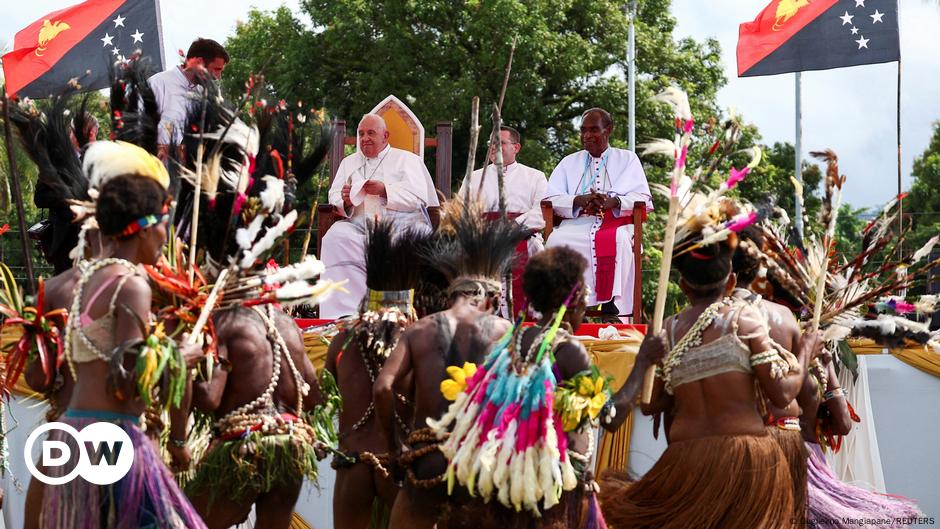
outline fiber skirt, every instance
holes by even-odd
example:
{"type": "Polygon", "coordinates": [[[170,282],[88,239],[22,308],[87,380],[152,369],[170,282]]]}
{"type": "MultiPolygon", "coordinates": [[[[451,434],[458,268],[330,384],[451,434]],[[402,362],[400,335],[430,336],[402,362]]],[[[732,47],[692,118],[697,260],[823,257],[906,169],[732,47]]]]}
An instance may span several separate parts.
{"type": "Polygon", "coordinates": [[[802,520],[806,517],[807,487],[807,462],[809,455],[800,430],[786,430],[773,425],[766,429],[777,442],[781,449],[787,462],[790,472],[793,486],[794,508],[793,516],[797,520],[802,520]]]}
{"type": "Polygon", "coordinates": [[[806,443],[810,456],[808,464],[808,489],[809,523],[814,526],[835,528],[882,527],[906,527],[909,523],[901,523],[905,519],[915,518],[922,515],[914,503],[906,498],[881,494],[844,483],[832,472],[818,444],[806,443]],[[870,524],[861,522],[870,519],[870,524]]]}
{"type": "Polygon", "coordinates": [[[610,529],[685,529],[693,527],[701,529],[723,528],[775,529],[793,527],[793,488],[789,469],[780,446],[768,433],[757,435],[713,436],[672,443],[651,470],[638,481],[631,483],[622,478],[622,473],[603,473],[600,480],[601,507],[610,529]]]}
{"type": "MultiPolygon", "coordinates": [[[[173,476],[157,452],[152,441],[137,427],[137,418],[113,413],[83,410],[68,410],[60,420],[80,431],[86,426],[98,422],[109,422],[122,428],[129,436],[133,446],[134,458],[130,471],[122,479],[111,485],[95,485],[80,477],[62,485],[46,485],[43,497],[43,510],[40,524],[45,529],[132,529],[145,528],[168,529],[205,529],[205,524],[176,484],[173,476]]],[[[64,442],[75,455],[79,450],[73,437],[67,433],[59,430],[51,430],[48,439],[64,442]]],[[[46,473],[53,477],[67,474],[66,466],[49,468],[46,473]]]]}

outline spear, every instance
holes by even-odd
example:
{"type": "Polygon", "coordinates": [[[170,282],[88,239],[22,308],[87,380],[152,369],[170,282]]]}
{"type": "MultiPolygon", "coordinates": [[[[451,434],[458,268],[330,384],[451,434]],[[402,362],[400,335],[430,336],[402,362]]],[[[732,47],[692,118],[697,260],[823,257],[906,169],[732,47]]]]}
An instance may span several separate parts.
{"type": "Polygon", "coordinates": [[[31,292],[36,293],[36,287],[30,247],[27,241],[27,232],[22,193],[20,189],[18,172],[14,153],[11,128],[10,124],[9,101],[5,94],[5,87],[3,87],[2,103],[3,109],[5,143],[9,165],[9,172],[11,189],[15,203],[17,212],[20,236],[27,277],[31,292]]]}
{"type": "MultiPolygon", "coordinates": [[[[691,140],[691,132],[694,123],[685,101],[685,109],[677,107],[675,126],[675,148],[674,152],[675,162],[670,189],[668,217],[664,238],[662,262],[660,266],[657,293],[655,302],[652,335],[658,336],[662,329],[669,279],[679,212],[679,185],[684,176],[688,146],[691,140]]],[[[655,377],[655,366],[650,366],[645,373],[642,391],[642,403],[650,404],[655,377]]]]}

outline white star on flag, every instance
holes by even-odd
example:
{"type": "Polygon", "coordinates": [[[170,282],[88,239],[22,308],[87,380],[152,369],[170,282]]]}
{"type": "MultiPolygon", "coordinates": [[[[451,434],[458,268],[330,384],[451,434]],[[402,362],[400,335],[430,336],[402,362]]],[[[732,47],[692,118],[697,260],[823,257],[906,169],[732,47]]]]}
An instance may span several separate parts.
{"type": "Polygon", "coordinates": [[[846,11],[844,15],[840,17],[842,21],[842,25],[851,24],[854,17],[853,15],[848,15],[850,14],[846,11]]]}
{"type": "Polygon", "coordinates": [[[871,39],[866,39],[863,35],[861,38],[855,41],[859,45],[858,49],[860,50],[864,48],[868,49],[868,43],[871,39]]]}
{"type": "Polygon", "coordinates": [[[851,30],[851,32],[853,35],[857,35],[859,31],[859,30],[857,27],[853,26],[851,30]]]}
{"type": "Polygon", "coordinates": [[[120,14],[112,21],[115,25],[115,28],[120,27],[125,27],[124,24],[125,19],[126,21],[126,17],[122,17],[120,14]]]}
{"type": "Polygon", "coordinates": [[[141,34],[138,28],[135,33],[131,35],[134,39],[134,43],[141,42],[142,42],[142,38],[144,35],[142,32],[141,34]]]}
{"type": "Polygon", "coordinates": [[[106,34],[103,39],[99,39],[103,42],[103,46],[105,47],[109,46],[113,46],[113,41],[114,37],[109,35],[110,34],[106,32],[106,34]]]}
{"type": "Polygon", "coordinates": [[[120,54],[120,50],[116,47],[112,49],[112,54],[116,56],[117,56],[120,54]]]}
{"type": "Polygon", "coordinates": [[[855,8],[856,7],[865,7],[865,0],[855,0],[856,4],[855,8]]]}
{"type": "Polygon", "coordinates": [[[884,22],[881,20],[885,13],[881,13],[876,9],[875,13],[871,15],[869,15],[873,20],[873,24],[880,22],[884,22]]]}

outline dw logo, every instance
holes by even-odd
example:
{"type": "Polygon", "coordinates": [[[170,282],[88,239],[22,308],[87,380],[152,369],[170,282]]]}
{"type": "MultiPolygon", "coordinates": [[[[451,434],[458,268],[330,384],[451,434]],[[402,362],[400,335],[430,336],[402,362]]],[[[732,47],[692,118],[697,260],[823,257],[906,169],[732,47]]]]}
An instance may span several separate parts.
{"type": "Polygon", "coordinates": [[[117,482],[128,473],[133,463],[134,449],[130,437],[117,425],[105,422],[99,422],[88,425],[79,431],[70,425],[58,421],[41,425],[28,436],[24,449],[25,462],[31,475],[47,485],[57,485],[69,482],[80,476],[88,482],[99,485],[108,485],[117,482]],[[33,446],[43,433],[55,430],[68,435],[54,434],[48,439],[42,441],[40,463],[46,472],[52,471],[52,475],[47,475],[35,465],[31,454],[33,446]]]}

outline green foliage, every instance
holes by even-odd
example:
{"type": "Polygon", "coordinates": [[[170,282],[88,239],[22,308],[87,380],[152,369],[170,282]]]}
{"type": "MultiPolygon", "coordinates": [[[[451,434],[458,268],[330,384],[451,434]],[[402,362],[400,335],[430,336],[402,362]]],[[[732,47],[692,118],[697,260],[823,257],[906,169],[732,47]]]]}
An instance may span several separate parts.
{"type": "Polygon", "coordinates": [[[929,145],[922,155],[915,160],[913,166],[913,174],[915,179],[904,205],[905,213],[912,212],[911,219],[913,226],[913,233],[909,236],[906,248],[918,248],[929,239],[940,232],[940,122],[935,122],[934,127],[934,134],[929,145]]]}
{"type": "MultiPolygon", "coordinates": [[[[471,98],[480,95],[483,135],[489,132],[491,107],[497,100],[513,37],[517,47],[503,112],[505,122],[518,127],[525,138],[520,161],[549,172],[563,155],[579,147],[574,119],[589,107],[600,106],[610,110],[615,120],[614,143],[622,145],[627,135],[627,91],[623,73],[626,66],[626,18],[621,3],[605,0],[451,2],[447,0],[411,1],[369,5],[354,0],[306,0],[302,7],[313,23],[313,30],[306,29],[285,7],[273,12],[253,11],[226,44],[234,60],[225,80],[229,91],[239,93],[250,72],[262,72],[276,97],[302,100],[316,106],[324,106],[354,127],[359,117],[391,92],[404,99],[426,125],[442,120],[453,121],[455,137],[454,175],[463,175],[465,159],[459,146],[467,146],[471,98]]],[[[664,107],[648,99],[668,84],[677,83],[693,93],[696,112],[709,115],[715,111],[715,94],[724,82],[717,41],[673,40],[674,21],[667,0],[641,2],[637,31],[638,59],[637,138],[652,138],[670,134],[671,122],[664,107]]]]}

